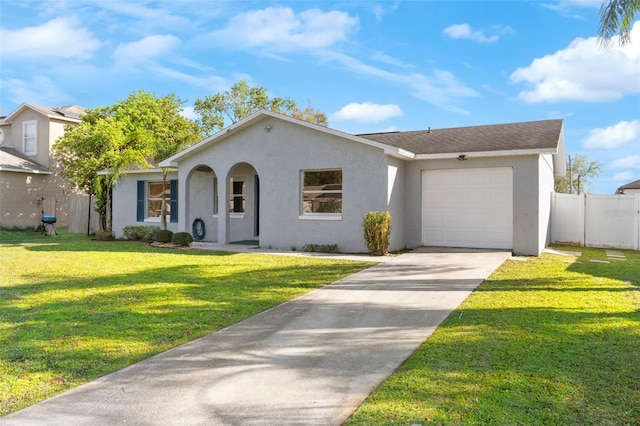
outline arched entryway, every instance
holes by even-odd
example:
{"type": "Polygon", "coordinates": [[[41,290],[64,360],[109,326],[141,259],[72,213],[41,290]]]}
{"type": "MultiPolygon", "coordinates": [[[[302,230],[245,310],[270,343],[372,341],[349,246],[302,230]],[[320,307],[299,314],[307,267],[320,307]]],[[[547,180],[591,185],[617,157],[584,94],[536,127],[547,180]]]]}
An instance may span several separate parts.
{"type": "MultiPolygon", "coordinates": [[[[260,186],[258,174],[255,168],[251,165],[247,163],[238,163],[230,169],[226,179],[227,201],[224,206],[227,214],[227,242],[233,242],[258,243],[260,232],[260,186]]],[[[222,206],[219,205],[220,214],[222,214],[222,206]]],[[[218,187],[217,193],[222,193],[218,187]]]]}
{"type": "Polygon", "coordinates": [[[212,168],[206,165],[199,165],[194,168],[189,175],[187,183],[187,194],[186,211],[187,225],[190,231],[195,220],[200,219],[204,225],[204,233],[202,241],[213,242],[218,242],[218,227],[216,214],[217,206],[217,201],[215,197],[215,189],[217,177],[212,168]]]}

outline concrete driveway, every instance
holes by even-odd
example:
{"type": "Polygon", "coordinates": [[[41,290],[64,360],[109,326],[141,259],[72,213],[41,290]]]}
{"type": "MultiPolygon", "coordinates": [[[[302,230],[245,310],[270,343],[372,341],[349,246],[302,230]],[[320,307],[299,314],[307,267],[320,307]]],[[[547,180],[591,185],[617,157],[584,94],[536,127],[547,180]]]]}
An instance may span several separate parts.
{"type": "Polygon", "coordinates": [[[118,424],[152,425],[165,424],[239,425],[264,424],[309,425],[339,425],[346,420],[375,387],[395,371],[458,305],[511,254],[507,252],[475,250],[423,248],[397,257],[222,330],[163,353],[0,419],[1,425],[95,425],[118,424]]]}

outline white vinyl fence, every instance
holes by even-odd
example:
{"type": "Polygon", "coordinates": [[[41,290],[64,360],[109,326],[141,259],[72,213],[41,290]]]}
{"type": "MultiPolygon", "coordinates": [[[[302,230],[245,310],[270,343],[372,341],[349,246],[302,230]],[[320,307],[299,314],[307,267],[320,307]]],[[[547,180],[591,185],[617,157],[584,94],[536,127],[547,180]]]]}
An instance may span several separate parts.
{"type": "Polygon", "coordinates": [[[555,243],[568,243],[582,245],[590,247],[602,247],[640,250],[640,194],[624,195],[582,195],[559,194],[553,193],[552,198],[551,227],[551,241],[555,243]]]}

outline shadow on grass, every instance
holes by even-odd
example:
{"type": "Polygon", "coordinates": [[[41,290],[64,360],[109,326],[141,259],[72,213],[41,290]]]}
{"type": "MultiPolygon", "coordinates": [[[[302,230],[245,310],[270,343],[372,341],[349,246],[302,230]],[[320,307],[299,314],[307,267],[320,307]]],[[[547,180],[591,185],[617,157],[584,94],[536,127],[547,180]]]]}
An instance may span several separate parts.
{"type": "MultiPolygon", "coordinates": [[[[20,395],[4,394],[8,399],[0,398],[0,416],[26,404],[30,404],[67,388],[85,382],[179,344],[220,329],[364,268],[364,264],[352,262],[335,262],[262,256],[259,263],[253,255],[207,251],[158,249],[136,242],[96,242],[86,239],[62,244],[22,241],[20,249],[35,252],[38,257],[25,269],[17,270],[10,266],[8,272],[23,275],[22,282],[31,283],[0,287],[0,370],[7,386],[25,386],[20,395]],[[77,262],[89,258],[82,255],[91,251],[114,252],[116,256],[94,256],[97,272],[88,264],[75,276],[71,276],[61,263],[60,273],[47,269],[49,253],[65,262],[77,262]],[[146,268],[147,264],[158,265],[168,259],[180,256],[179,265],[146,268]],[[135,262],[139,257],[141,264],[131,268],[123,263],[135,262]],[[119,261],[128,272],[118,273],[119,261]],[[142,257],[128,256],[129,253],[143,253],[142,257]],[[45,377],[41,383],[34,377],[45,377]]],[[[0,385],[0,396],[8,389],[0,385]]]]}
{"type": "Polygon", "coordinates": [[[596,425],[605,424],[640,424],[640,389],[637,379],[640,375],[640,315],[636,312],[599,313],[585,312],[568,312],[557,309],[524,308],[520,309],[465,309],[462,316],[455,312],[422,347],[387,381],[372,395],[350,424],[378,424],[382,418],[386,424],[522,424],[533,425],[566,424],[596,425]]]}

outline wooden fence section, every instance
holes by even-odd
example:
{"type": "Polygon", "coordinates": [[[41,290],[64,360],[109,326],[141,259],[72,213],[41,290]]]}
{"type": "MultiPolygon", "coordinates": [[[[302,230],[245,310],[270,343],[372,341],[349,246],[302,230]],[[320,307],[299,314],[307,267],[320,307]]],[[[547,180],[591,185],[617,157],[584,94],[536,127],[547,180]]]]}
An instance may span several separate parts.
{"type": "Polygon", "coordinates": [[[640,250],[640,194],[622,195],[588,195],[552,194],[551,241],[555,243],[571,243],[591,247],[616,248],[640,250]]]}
{"type": "Polygon", "coordinates": [[[73,194],[68,196],[68,206],[67,227],[67,231],[71,233],[94,233],[100,229],[99,220],[99,216],[93,207],[89,209],[90,199],[89,195],[79,194],[73,194]]]}

